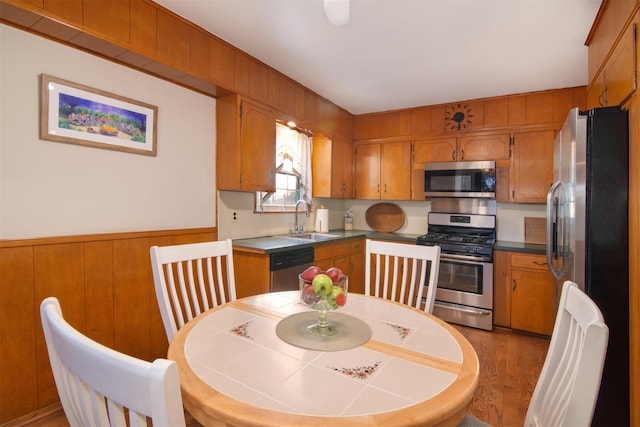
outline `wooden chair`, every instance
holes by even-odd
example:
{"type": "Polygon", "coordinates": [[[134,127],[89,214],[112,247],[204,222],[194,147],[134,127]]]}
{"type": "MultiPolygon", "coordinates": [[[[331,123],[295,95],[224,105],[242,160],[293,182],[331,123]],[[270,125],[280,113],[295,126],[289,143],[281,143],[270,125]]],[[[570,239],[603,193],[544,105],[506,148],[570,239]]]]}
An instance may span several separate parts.
{"type": "Polygon", "coordinates": [[[48,297],[41,304],[40,310],[43,329],[55,382],[65,414],[71,426],[147,426],[147,421],[151,420],[154,426],[185,426],[185,419],[177,368],[174,361],[158,359],[152,363],[134,358],[106,347],[88,338],[69,325],[63,317],[59,302],[55,297],[48,297]]]}
{"type": "Polygon", "coordinates": [[[378,241],[367,239],[366,244],[365,273],[365,294],[395,301],[421,309],[423,303],[422,300],[426,291],[426,302],[424,306],[424,311],[432,313],[435,300],[440,260],[440,247],[378,241]],[[429,284],[426,290],[424,283],[429,284]]]}
{"type": "MultiPolygon", "coordinates": [[[[590,426],[599,390],[608,342],[608,328],[598,307],[574,282],[566,281],[563,286],[560,302],[548,352],[539,378],[535,387],[525,420],[524,426],[590,426]]],[[[483,425],[474,417],[467,414],[460,425],[466,427],[483,425]]]]}
{"type": "Polygon", "coordinates": [[[198,315],[218,305],[236,299],[233,259],[232,241],[228,239],[224,241],[219,241],[159,247],[155,246],[150,248],[151,261],[156,295],[169,343],[176,333],[184,324],[198,315]]]}

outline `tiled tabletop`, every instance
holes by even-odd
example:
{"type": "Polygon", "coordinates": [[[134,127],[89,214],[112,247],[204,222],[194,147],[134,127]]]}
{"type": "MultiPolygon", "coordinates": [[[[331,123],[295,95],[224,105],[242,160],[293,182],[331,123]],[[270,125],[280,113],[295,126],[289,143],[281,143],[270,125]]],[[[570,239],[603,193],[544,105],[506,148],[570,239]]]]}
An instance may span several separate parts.
{"type": "Polygon", "coordinates": [[[477,383],[478,363],[476,355],[469,343],[452,327],[432,316],[404,305],[356,294],[349,294],[347,303],[339,312],[362,320],[372,329],[372,338],[360,347],[339,351],[319,351],[300,348],[281,340],[276,334],[276,326],[283,317],[309,309],[299,303],[299,291],[289,291],[246,298],[218,307],[196,318],[179,331],[170,346],[169,357],[178,363],[185,405],[195,418],[205,424],[215,419],[239,425],[257,422],[262,425],[305,425],[332,424],[345,420],[351,424],[371,425],[412,424],[419,418],[418,425],[429,425],[434,421],[463,415],[477,383]]]}

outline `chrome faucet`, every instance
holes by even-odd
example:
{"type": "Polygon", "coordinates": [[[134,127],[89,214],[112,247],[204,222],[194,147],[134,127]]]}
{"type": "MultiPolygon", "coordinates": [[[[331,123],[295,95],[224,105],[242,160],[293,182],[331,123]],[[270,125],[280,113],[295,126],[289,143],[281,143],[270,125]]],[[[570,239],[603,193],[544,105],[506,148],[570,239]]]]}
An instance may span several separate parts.
{"type": "Polygon", "coordinates": [[[294,228],[292,233],[294,236],[302,234],[303,230],[303,226],[302,225],[298,226],[298,208],[300,204],[304,204],[305,213],[306,217],[310,216],[308,209],[307,204],[304,200],[300,199],[302,200],[297,201],[295,207],[294,228]]]}

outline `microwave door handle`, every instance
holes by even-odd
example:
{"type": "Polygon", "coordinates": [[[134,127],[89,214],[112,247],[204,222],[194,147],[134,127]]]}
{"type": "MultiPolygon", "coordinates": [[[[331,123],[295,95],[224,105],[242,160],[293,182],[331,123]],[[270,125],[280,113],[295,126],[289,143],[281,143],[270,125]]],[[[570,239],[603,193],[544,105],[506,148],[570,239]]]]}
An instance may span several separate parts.
{"type": "Polygon", "coordinates": [[[560,219],[558,210],[559,206],[557,193],[559,192],[562,186],[561,181],[556,181],[549,190],[547,196],[547,236],[546,249],[547,263],[551,272],[556,279],[560,280],[565,270],[564,259],[561,260],[562,264],[560,270],[556,270],[553,260],[558,257],[558,232],[561,232],[562,228],[559,223],[560,219]]]}

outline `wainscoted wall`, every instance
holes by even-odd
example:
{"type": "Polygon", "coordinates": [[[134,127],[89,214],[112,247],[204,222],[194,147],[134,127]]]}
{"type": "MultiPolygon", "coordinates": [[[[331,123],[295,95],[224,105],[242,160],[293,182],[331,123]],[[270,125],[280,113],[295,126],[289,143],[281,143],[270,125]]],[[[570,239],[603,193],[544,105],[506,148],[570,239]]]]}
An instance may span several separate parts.
{"type": "Polygon", "coordinates": [[[214,227],[193,229],[173,230],[7,241],[0,241],[0,424],[59,401],[50,367],[39,315],[39,304],[45,297],[54,296],[60,300],[64,316],[70,324],[96,341],[130,355],[151,361],[159,357],[165,357],[168,345],[155,296],[148,248],[154,245],[168,245],[217,240],[217,231],[214,227]]]}

